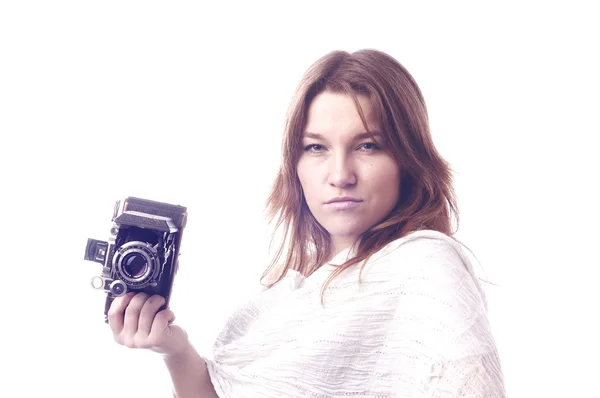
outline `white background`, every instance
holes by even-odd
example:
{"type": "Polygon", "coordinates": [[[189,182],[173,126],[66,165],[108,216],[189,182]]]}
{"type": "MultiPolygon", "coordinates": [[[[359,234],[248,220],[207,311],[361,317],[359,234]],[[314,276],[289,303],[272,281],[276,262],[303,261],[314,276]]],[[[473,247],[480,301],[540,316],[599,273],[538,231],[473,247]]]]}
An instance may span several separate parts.
{"type": "Polygon", "coordinates": [[[427,101],[435,143],[454,168],[462,220],[459,236],[476,254],[483,265],[482,275],[499,286],[487,285],[491,320],[501,356],[510,397],[592,396],[597,389],[598,356],[595,289],[598,265],[598,108],[599,104],[598,15],[590,2],[443,3],[419,2],[220,2],[218,6],[192,2],[120,1],[5,1],[0,5],[1,267],[2,292],[0,396],[164,397],[170,395],[170,380],[159,357],[148,352],[127,349],[114,343],[102,316],[104,293],[91,289],[89,279],[100,272],[100,265],[83,261],[86,238],[107,239],[114,200],[131,195],[188,206],[190,220],[183,239],[181,266],[174,288],[172,308],[200,352],[210,356],[211,345],[234,306],[253,292],[268,259],[268,234],[262,209],[279,161],[280,141],[286,109],[301,75],[316,59],[334,49],[376,48],[392,55],[407,67],[419,83],[427,101]]]}

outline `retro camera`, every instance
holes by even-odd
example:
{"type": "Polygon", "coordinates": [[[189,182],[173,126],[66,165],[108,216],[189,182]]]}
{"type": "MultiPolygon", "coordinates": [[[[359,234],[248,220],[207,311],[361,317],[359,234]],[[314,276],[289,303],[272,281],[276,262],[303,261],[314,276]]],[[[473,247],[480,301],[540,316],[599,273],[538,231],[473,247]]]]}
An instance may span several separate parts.
{"type": "Polygon", "coordinates": [[[177,271],[179,251],[183,232],[187,219],[187,211],[186,207],[132,197],[115,202],[110,233],[108,241],[88,239],[84,259],[102,264],[102,275],[92,278],[92,287],[106,291],[107,295],[104,314],[106,323],[108,320],[108,311],[114,298],[125,294],[129,291],[144,292],[150,295],[157,294],[165,297],[165,303],[161,309],[168,307],[174,277],[177,271]]]}

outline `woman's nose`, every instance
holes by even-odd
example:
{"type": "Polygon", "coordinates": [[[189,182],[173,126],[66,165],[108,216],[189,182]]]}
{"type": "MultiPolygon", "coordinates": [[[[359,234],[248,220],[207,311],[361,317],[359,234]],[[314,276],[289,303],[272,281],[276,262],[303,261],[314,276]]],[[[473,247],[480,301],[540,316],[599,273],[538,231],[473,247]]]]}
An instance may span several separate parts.
{"type": "Polygon", "coordinates": [[[357,180],[356,172],[352,160],[342,154],[338,156],[332,156],[328,163],[328,183],[332,186],[341,188],[356,184],[357,180]]]}

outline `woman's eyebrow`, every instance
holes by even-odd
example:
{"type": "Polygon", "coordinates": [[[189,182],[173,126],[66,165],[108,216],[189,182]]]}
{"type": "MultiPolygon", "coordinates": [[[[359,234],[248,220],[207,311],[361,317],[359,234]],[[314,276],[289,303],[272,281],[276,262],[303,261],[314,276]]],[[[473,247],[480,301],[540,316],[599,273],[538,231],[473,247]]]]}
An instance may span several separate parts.
{"type": "Polygon", "coordinates": [[[357,135],[356,138],[361,140],[363,139],[375,137],[375,138],[379,138],[383,137],[382,133],[381,133],[378,131],[372,131],[371,133],[367,132],[364,132],[357,135]]]}
{"type": "MultiPolygon", "coordinates": [[[[353,137],[355,139],[360,139],[358,140],[374,137],[382,137],[381,133],[377,131],[370,132],[372,133],[364,132],[360,133],[353,137]]],[[[310,138],[318,140],[325,140],[324,136],[320,134],[316,133],[308,132],[303,133],[303,138],[310,138]]]]}
{"type": "Polygon", "coordinates": [[[303,138],[310,138],[320,140],[324,140],[325,138],[320,134],[308,132],[306,132],[303,134],[303,138]]]}

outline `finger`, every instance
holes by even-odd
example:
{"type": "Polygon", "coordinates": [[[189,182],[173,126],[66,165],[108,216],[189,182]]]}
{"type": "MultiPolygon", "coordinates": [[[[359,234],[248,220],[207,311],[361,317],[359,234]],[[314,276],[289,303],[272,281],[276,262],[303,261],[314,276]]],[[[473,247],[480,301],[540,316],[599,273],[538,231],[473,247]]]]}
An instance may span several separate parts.
{"type": "Polygon", "coordinates": [[[138,329],[137,333],[147,336],[150,334],[153,321],[157,312],[161,306],[165,303],[165,299],[159,295],[153,295],[146,301],[141,310],[139,318],[138,329]]]}
{"type": "Polygon", "coordinates": [[[154,320],[151,327],[151,331],[149,335],[149,340],[155,342],[160,341],[163,334],[168,333],[168,328],[171,323],[175,320],[175,316],[172,310],[166,309],[159,312],[155,315],[154,320]]]}
{"type": "Polygon", "coordinates": [[[142,308],[149,296],[145,293],[141,292],[141,293],[136,294],[127,307],[125,311],[123,332],[122,332],[125,336],[129,336],[131,337],[137,332],[140,313],[142,308]]]}
{"type": "Polygon", "coordinates": [[[112,301],[111,305],[107,314],[108,316],[108,322],[114,334],[118,334],[122,331],[124,322],[124,314],[125,310],[135,295],[135,293],[131,292],[123,296],[117,297],[112,301]]]}

